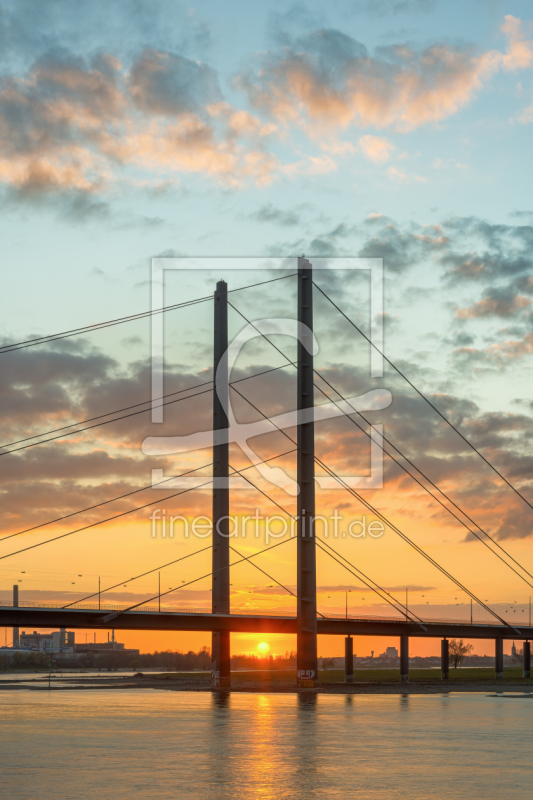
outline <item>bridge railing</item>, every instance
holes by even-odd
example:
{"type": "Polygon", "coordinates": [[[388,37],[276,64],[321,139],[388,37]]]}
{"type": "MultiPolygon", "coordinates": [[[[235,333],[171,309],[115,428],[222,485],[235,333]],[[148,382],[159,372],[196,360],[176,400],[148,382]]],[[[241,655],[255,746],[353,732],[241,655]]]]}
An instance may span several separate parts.
{"type": "MultiPolygon", "coordinates": [[[[64,603],[49,601],[41,601],[37,602],[29,601],[20,601],[18,607],[28,608],[62,610],[61,609],[77,611],[76,610],[124,611],[131,607],[129,604],[90,603],[81,603],[66,607],[64,603]]],[[[195,613],[212,614],[212,607],[170,606],[166,606],[147,603],[147,604],[135,607],[135,612],[168,613],[195,613]]],[[[234,608],[232,613],[267,616],[296,616],[293,614],[289,614],[284,610],[281,611],[252,608],[234,608]]],[[[12,606],[7,606],[7,608],[12,608],[12,606]]]]}
{"type": "MultiPolygon", "coordinates": [[[[125,611],[131,606],[127,604],[91,603],[81,603],[65,608],[64,603],[49,601],[19,601],[19,607],[26,608],[64,610],[98,610],[106,612],[125,611]]],[[[148,603],[135,608],[135,612],[189,614],[195,613],[208,614],[212,613],[211,607],[185,606],[163,606],[159,608],[158,604],[148,603]]],[[[404,621],[404,617],[361,615],[348,614],[348,615],[321,612],[319,618],[323,619],[356,621],[363,620],[386,623],[404,621]]],[[[247,607],[240,608],[236,607],[232,609],[231,613],[241,615],[280,617],[295,617],[295,614],[283,609],[273,609],[269,610],[247,607]]],[[[494,625],[494,621],[484,620],[475,620],[475,621],[445,618],[423,619],[424,625],[441,624],[474,625],[494,625]]],[[[12,606],[6,606],[3,608],[12,608],[12,606]]]]}

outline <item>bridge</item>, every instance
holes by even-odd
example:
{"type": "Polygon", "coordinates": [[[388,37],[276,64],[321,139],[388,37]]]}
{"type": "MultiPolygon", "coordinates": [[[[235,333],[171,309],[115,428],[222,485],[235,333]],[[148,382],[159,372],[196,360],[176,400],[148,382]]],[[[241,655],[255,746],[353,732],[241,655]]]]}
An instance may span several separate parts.
{"type": "MultiPolygon", "coordinates": [[[[470,517],[460,506],[365,418],[359,398],[347,398],[322,375],[322,379],[338,399],[332,398],[316,381],[318,373],[314,368],[313,297],[318,290],[347,321],[375,348],[374,344],[315,282],[311,262],[299,257],[295,276],[298,282],[297,373],[297,410],[285,418],[269,418],[243,394],[230,379],[231,366],[228,345],[228,286],[219,280],[214,296],[214,380],[209,388],[213,393],[212,478],[198,478],[192,488],[212,485],[212,569],[208,576],[212,583],[212,608],[192,609],[161,606],[161,598],[195,582],[198,578],[159,594],[147,601],[128,606],[103,605],[95,593],[65,605],[19,602],[17,589],[11,606],[0,606],[0,625],[14,628],[14,643],[20,626],[48,628],[184,631],[212,632],[212,689],[230,689],[230,633],[272,633],[297,634],[297,681],[299,688],[314,688],[317,684],[317,635],[345,636],[345,681],[353,682],[353,636],[392,636],[400,638],[400,677],[405,682],[409,674],[409,638],[441,638],[441,673],[444,680],[449,676],[449,638],[495,639],[495,677],[503,678],[503,640],[523,639],[523,677],[530,677],[530,642],[533,626],[508,622],[449,572],[315,454],[315,421],[327,414],[345,416],[372,440],[422,488],[529,587],[533,588],[533,576],[496,540],[470,517]],[[316,465],[484,610],[490,621],[423,619],[316,534],[315,469],[316,465]],[[266,425],[259,432],[277,430],[295,447],[279,455],[297,451],[297,512],[295,516],[252,482],[244,469],[237,470],[229,464],[229,445],[236,433],[230,405],[230,389],[236,392],[263,417],[266,425]],[[230,488],[243,480],[296,524],[297,564],[297,592],[292,592],[251,560],[285,543],[281,541],[250,556],[242,556],[230,543],[230,488]],[[317,548],[324,552],[395,611],[391,617],[335,616],[317,611],[316,570],[317,548]],[[295,616],[266,613],[230,611],[230,573],[235,564],[247,561],[291,595],[296,595],[297,609],[295,616]],[[329,400],[327,406],[315,406],[315,388],[329,400]],[[289,426],[298,429],[296,442],[285,430],[289,426]],[[231,563],[232,551],[240,559],[231,563]],[[371,427],[369,434],[359,420],[371,427]]],[[[533,510],[533,506],[406,377],[410,385],[519,498],[533,510]]],[[[126,318],[0,348],[0,355],[25,346],[31,346],[131,319],[126,318]]],[[[139,510],[137,507],[53,538],[0,556],[4,559],[139,510]]],[[[249,336],[259,335],[293,364],[267,336],[276,330],[266,330],[239,314],[245,319],[249,336]]],[[[5,455],[61,437],[39,435],[39,440],[23,447],[5,446],[0,455],[5,455]]],[[[161,454],[157,441],[146,441],[143,449],[145,453],[161,454]]],[[[191,487],[139,507],[145,508],[190,491],[191,487]]],[[[377,392],[371,399],[377,409],[385,406],[384,394],[377,392]]],[[[128,582],[161,569],[159,565],[131,578],[128,582]]],[[[266,461],[253,460],[252,464],[271,470],[266,461]]],[[[77,511],[82,514],[110,501],[77,511]]],[[[4,541],[28,531],[22,531],[0,539],[4,541]]],[[[112,421],[122,418],[114,411],[112,421]]],[[[185,560],[188,555],[169,563],[185,560]]],[[[178,308],[180,304],[159,311],[178,308]]]]}

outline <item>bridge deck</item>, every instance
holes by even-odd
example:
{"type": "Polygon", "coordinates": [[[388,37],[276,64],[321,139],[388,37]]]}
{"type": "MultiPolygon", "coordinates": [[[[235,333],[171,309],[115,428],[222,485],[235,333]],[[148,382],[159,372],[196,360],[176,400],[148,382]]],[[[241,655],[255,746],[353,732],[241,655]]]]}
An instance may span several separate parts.
{"type": "MultiPolygon", "coordinates": [[[[296,633],[296,616],[277,616],[257,613],[243,614],[212,614],[204,611],[154,610],[123,611],[115,606],[102,608],[71,608],[26,606],[18,607],[0,607],[0,626],[11,627],[89,629],[193,631],[226,631],[246,633],[296,633]],[[112,615],[113,620],[104,619],[112,615]]],[[[486,623],[443,620],[424,620],[424,629],[420,624],[398,619],[362,617],[354,618],[319,617],[317,622],[319,635],[344,635],[398,636],[405,634],[412,637],[459,638],[480,638],[533,639],[533,627],[518,625],[511,627],[486,623]]]]}

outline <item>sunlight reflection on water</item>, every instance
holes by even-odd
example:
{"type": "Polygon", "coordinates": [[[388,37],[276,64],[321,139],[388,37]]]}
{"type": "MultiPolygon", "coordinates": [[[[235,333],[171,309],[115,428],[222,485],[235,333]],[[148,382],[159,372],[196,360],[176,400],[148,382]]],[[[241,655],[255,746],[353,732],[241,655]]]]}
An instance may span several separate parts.
{"type": "Polygon", "coordinates": [[[530,797],[533,699],[503,698],[481,694],[419,695],[355,695],[351,696],[248,694],[216,695],[155,690],[89,691],[63,692],[1,692],[0,741],[2,756],[2,796],[24,800],[85,800],[207,798],[218,800],[343,798],[416,800],[518,798],[530,797]]]}

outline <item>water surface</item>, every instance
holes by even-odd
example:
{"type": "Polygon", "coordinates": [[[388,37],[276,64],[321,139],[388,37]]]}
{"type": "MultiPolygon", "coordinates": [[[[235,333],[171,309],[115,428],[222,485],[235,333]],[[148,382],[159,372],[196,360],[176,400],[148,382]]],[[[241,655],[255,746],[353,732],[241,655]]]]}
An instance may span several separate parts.
{"type": "Polygon", "coordinates": [[[264,694],[217,695],[157,690],[79,691],[64,692],[4,691],[0,694],[1,797],[19,800],[141,800],[208,800],[360,798],[364,800],[460,800],[523,800],[531,795],[533,698],[488,696],[483,694],[312,696],[264,694]]]}

